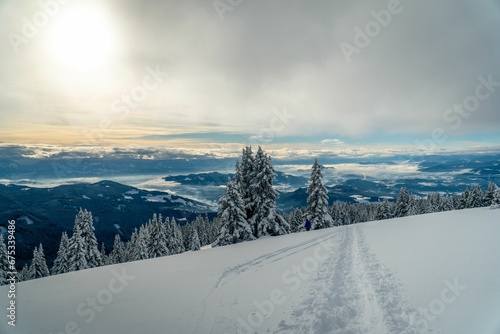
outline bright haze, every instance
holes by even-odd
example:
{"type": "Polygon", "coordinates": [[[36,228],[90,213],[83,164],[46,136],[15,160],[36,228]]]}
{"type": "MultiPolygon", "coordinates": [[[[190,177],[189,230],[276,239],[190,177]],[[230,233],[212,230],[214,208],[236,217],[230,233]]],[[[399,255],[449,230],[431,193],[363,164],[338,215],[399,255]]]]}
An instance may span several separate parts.
{"type": "Polygon", "coordinates": [[[29,1],[5,0],[0,3],[0,110],[0,140],[4,143],[74,146],[154,146],[229,151],[247,144],[261,144],[269,148],[314,149],[331,151],[399,149],[436,152],[445,150],[497,148],[500,135],[500,2],[491,0],[421,1],[400,0],[359,2],[345,1],[202,1],[198,0],[104,1],[29,1]]]}

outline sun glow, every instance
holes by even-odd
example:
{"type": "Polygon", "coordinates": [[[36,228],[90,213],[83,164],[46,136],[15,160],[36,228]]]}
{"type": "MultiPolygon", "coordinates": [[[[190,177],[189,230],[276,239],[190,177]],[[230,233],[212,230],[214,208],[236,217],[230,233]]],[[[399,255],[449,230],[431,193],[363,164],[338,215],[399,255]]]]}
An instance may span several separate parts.
{"type": "Polygon", "coordinates": [[[100,67],[106,66],[118,52],[118,44],[116,34],[110,21],[103,11],[98,7],[76,7],[65,9],[55,18],[46,44],[49,58],[58,65],[75,70],[82,71],[94,70],[100,67]]]}

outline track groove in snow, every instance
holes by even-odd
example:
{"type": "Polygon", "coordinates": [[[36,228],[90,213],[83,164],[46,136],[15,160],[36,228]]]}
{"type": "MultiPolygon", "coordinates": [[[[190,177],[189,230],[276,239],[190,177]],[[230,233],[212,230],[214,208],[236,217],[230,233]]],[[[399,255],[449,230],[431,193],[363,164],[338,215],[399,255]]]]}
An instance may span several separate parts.
{"type": "Polygon", "coordinates": [[[270,263],[278,261],[281,259],[303,251],[312,247],[317,247],[318,244],[338,234],[338,230],[309,240],[308,240],[299,244],[283,248],[271,253],[263,255],[245,263],[234,266],[226,269],[217,282],[215,289],[222,287],[225,283],[225,282],[233,277],[236,278],[241,274],[249,270],[254,270],[270,263]]]}
{"type": "Polygon", "coordinates": [[[342,228],[343,233],[342,240],[338,246],[332,248],[332,252],[327,260],[322,264],[315,278],[311,280],[310,285],[298,306],[291,311],[291,318],[296,320],[291,325],[284,322],[279,323],[280,332],[308,334],[358,334],[362,333],[381,334],[391,333],[406,334],[415,334],[426,333],[425,323],[417,311],[408,306],[402,297],[402,289],[397,279],[389,269],[379,263],[366,241],[361,227],[355,225],[342,228]]]}
{"type": "MultiPolygon", "coordinates": [[[[336,236],[340,233],[337,229],[333,231],[294,245],[282,248],[273,252],[262,255],[244,263],[230,267],[224,270],[214,287],[202,301],[202,316],[199,322],[197,322],[194,333],[198,333],[203,324],[206,320],[205,315],[207,311],[207,305],[213,305],[216,301],[221,299],[221,289],[225,284],[234,279],[236,280],[244,273],[250,270],[255,271],[262,270],[261,268],[294,255],[303,251],[317,246],[322,242],[336,236]]],[[[236,312],[232,316],[233,311],[230,307],[222,316],[217,316],[212,327],[212,334],[215,328],[219,328],[221,324],[234,322],[238,315],[236,312]]],[[[235,298],[233,304],[238,305],[238,299],[235,298]]],[[[233,330],[232,325],[227,328],[229,332],[233,330]]]]}

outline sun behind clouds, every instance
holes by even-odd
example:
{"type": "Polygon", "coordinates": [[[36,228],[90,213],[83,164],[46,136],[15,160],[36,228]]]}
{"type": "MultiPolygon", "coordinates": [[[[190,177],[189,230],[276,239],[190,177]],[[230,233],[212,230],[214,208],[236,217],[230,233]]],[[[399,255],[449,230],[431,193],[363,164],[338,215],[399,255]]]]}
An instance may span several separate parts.
{"type": "Polygon", "coordinates": [[[103,9],[97,6],[77,6],[65,9],[53,20],[46,45],[47,54],[51,60],[68,69],[80,71],[90,71],[108,65],[118,53],[119,49],[118,37],[114,27],[109,17],[103,9]]]}

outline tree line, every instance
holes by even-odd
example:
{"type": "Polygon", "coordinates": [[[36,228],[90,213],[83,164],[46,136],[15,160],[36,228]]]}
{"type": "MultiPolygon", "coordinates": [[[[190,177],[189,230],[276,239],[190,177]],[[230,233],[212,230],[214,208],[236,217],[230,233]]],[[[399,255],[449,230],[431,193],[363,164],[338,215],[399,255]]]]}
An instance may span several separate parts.
{"type": "MultiPolygon", "coordinates": [[[[178,254],[188,251],[196,251],[205,246],[210,245],[214,247],[254,240],[264,236],[275,236],[304,231],[304,221],[310,219],[313,229],[319,229],[385,219],[461,209],[485,207],[500,208],[500,189],[492,182],[485,191],[478,185],[469,186],[460,196],[445,195],[433,193],[424,198],[414,196],[405,188],[401,188],[395,202],[386,198],[376,203],[353,203],[339,202],[329,205],[328,191],[323,184],[322,167],[316,158],[312,166],[308,189],[307,207],[293,209],[289,214],[281,214],[277,212],[276,205],[277,192],[273,187],[273,181],[276,176],[270,156],[259,147],[255,155],[250,147],[246,147],[242,153],[241,161],[236,162],[234,177],[228,179],[226,191],[219,201],[219,211],[217,217],[210,221],[207,215],[199,216],[193,221],[181,226],[173,219],[155,213],[149,221],[133,231],[128,241],[123,241],[121,236],[117,234],[111,251],[107,253],[103,244],[99,247],[93,224],[92,212],[82,209],[77,213],[71,238],[63,231],[56,258],[50,270],[47,265],[42,244],[34,249],[31,265],[25,265],[18,273],[18,281],[22,281],[102,266],[178,254]]],[[[0,234],[0,285],[6,284],[8,268],[6,246],[0,234]]]]}

